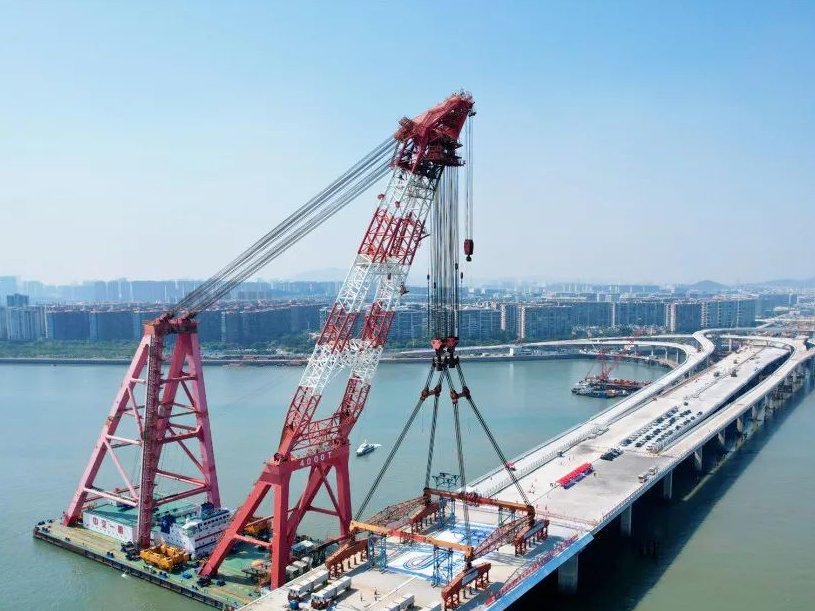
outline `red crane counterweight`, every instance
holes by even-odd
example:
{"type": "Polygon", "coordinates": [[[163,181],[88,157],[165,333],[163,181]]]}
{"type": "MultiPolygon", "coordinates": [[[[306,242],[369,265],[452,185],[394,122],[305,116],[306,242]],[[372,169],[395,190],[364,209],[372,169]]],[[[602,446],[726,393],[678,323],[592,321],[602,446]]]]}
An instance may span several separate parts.
{"type": "Polygon", "coordinates": [[[464,253],[468,262],[472,260],[472,256],[474,252],[474,241],[468,238],[464,240],[464,253]]]}

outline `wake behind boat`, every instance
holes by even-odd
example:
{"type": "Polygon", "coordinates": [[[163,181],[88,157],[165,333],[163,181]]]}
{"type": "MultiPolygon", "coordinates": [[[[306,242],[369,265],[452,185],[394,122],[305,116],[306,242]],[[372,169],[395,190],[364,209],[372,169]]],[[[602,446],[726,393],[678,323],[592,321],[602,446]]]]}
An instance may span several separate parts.
{"type": "Polygon", "coordinates": [[[356,453],[357,456],[363,456],[373,452],[376,448],[381,447],[381,444],[374,444],[370,443],[366,440],[357,448],[356,453]]]}

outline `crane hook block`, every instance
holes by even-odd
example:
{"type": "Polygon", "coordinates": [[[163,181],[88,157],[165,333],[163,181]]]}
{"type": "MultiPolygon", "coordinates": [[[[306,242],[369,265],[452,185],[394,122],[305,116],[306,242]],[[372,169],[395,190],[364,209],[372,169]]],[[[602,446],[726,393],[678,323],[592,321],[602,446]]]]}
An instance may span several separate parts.
{"type": "Polygon", "coordinates": [[[464,239],[464,253],[468,262],[472,260],[472,256],[474,251],[474,243],[473,239],[464,239]]]}

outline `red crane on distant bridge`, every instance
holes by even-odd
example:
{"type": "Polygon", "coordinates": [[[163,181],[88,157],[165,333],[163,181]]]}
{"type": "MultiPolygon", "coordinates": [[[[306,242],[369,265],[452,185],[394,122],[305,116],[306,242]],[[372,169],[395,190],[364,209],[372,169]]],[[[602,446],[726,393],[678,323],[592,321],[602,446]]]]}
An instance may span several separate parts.
{"type": "Polygon", "coordinates": [[[597,360],[600,364],[600,374],[591,376],[591,370],[571,389],[574,394],[604,398],[613,398],[625,396],[634,392],[647,385],[649,382],[612,378],[611,374],[624,357],[629,354],[632,347],[636,344],[639,337],[646,331],[640,327],[629,337],[625,343],[610,361],[604,346],[601,344],[598,349],[597,360]]]}
{"type": "Polygon", "coordinates": [[[634,332],[627,340],[627,341],[615,355],[613,359],[609,362],[607,353],[601,344],[597,358],[600,363],[600,369],[599,380],[608,380],[612,372],[626,355],[630,352],[631,348],[636,344],[638,338],[644,334],[644,329],[638,327],[634,332]]]}

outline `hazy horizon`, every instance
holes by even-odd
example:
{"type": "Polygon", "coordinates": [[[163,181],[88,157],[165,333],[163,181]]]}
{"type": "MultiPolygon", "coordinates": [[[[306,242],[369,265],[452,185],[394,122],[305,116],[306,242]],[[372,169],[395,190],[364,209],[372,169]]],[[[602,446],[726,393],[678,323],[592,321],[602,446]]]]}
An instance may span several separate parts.
{"type": "MultiPolygon", "coordinates": [[[[663,287],[672,286],[690,286],[710,282],[733,288],[744,286],[757,286],[784,281],[798,283],[815,280],[815,277],[789,278],[791,277],[766,278],[759,280],[744,279],[736,283],[721,282],[714,278],[703,278],[690,282],[675,282],[661,279],[651,280],[630,280],[567,278],[543,278],[531,276],[507,276],[503,277],[470,279],[469,285],[478,286],[493,283],[502,283],[558,285],[556,284],[628,286],[655,285],[663,287]]],[[[340,282],[344,280],[347,271],[340,268],[332,268],[323,270],[307,270],[291,275],[272,276],[263,274],[250,278],[245,282],[340,282]]],[[[123,281],[155,281],[159,282],[172,281],[183,281],[202,282],[207,279],[202,277],[197,278],[186,276],[148,277],[134,277],[118,276],[107,278],[84,278],[66,282],[42,283],[47,286],[79,285],[83,283],[123,281]]],[[[425,282],[423,271],[419,270],[410,275],[409,286],[419,286],[425,282]]],[[[8,273],[0,271],[0,277],[9,276],[16,277],[19,283],[43,280],[37,278],[24,277],[18,274],[8,273]]]]}
{"type": "MultiPolygon", "coordinates": [[[[471,279],[531,276],[552,282],[691,283],[708,279],[728,285],[814,276],[815,243],[806,233],[815,218],[815,90],[815,3],[612,2],[416,3],[410,15],[427,14],[445,26],[409,27],[409,46],[399,40],[405,9],[400,3],[249,3],[226,6],[197,3],[16,3],[1,0],[0,60],[5,78],[0,110],[6,120],[0,150],[0,198],[5,220],[0,247],[0,272],[58,284],[97,278],[206,278],[396,129],[399,117],[416,115],[462,87],[475,98],[475,259],[471,279]]],[[[349,265],[376,201],[371,190],[259,274],[268,278],[349,265]]],[[[424,278],[426,252],[417,259],[412,277],[424,278]]]]}

